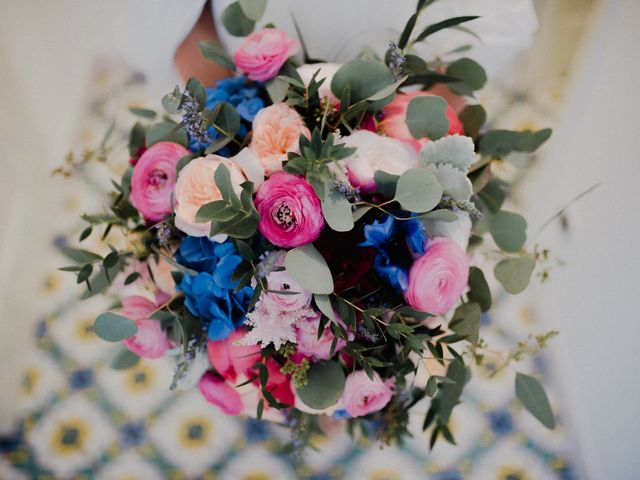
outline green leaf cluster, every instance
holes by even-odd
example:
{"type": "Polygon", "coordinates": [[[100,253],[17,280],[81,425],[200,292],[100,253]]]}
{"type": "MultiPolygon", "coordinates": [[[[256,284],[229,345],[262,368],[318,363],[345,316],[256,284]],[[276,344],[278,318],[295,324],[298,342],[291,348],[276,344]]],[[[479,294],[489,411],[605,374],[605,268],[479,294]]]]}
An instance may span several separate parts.
{"type": "Polygon", "coordinates": [[[252,201],[253,187],[252,182],[246,182],[241,185],[242,189],[239,198],[230,179],[230,173],[227,167],[221,163],[216,169],[214,175],[215,182],[223,198],[203,205],[196,213],[196,221],[200,223],[211,222],[210,236],[224,234],[234,238],[245,239],[252,237],[256,232],[260,217],[252,201]]]}

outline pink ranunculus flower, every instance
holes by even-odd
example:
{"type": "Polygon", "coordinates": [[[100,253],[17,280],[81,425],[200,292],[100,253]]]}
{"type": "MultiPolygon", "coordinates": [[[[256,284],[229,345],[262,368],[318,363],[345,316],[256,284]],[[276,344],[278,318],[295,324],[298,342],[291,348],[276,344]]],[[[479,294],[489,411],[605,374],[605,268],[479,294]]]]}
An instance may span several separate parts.
{"type": "Polygon", "coordinates": [[[234,53],[233,60],[238,69],[247,74],[249,79],[262,82],[275,77],[286,60],[297,52],[300,44],[294,39],[289,38],[284,31],[274,28],[264,28],[261,30],[251,33],[234,53]]]}
{"type": "Polygon", "coordinates": [[[172,142],[158,142],[144,152],[135,166],[131,180],[131,202],[148,222],[158,222],[165,216],[171,213],[171,199],[176,181],[176,166],[179,160],[190,152],[180,145],[172,142]]]}
{"type": "MultiPolygon", "coordinates": [[[[419,152],[422,146],[431,140],[426,137],[417,139],[412,136],[406,123],[406,118],[408,106],[411,100],[420,96],[433,96],[434,94],[430,92],[419,91],[408,93],[398,93],[392,102],[387,105],[384,109],[382,119],[378,124],[378,129],[390,137],[400,140],[419,152]]],[[[446,116],[449,121],[449,126],[448,135],[459,134],[464,136],[464,131],[462,123],[453,109],[448,104],[446,112],[446,116]]]]}
{"type": "Polygon", "coordinates": [[[166,332],[162,330],[160,323],[158,320],[148,318],[156,308],[155,304],[144,297],[138,296],[131,296],[122,300],[123,307],[119,310],[119,314],[134,321],[138,329],[137,333],[123,341],[123,345],[132,352],[143,358],[153,359],[162,357],[171,346],[166,332]]]}
{"type": "Polygon", "coordinates": [[[303,177],[284,172],[278,172],[273,175],[258,189],[255,200],[255,205],[261,217],[258,228],[263,235],[274,245],[285,248],[291,248],[311,243],[318,238],[324,226],[324,219],[320,202],[311,185],[303,177]]]}
{"type": "Polygon", "coordinates": [[[277,171],[282,170],[282,164],[287,158],[287,152],[299,152],[299,136],[303,134],[308,137],[309,133],[302,118],[294,109],[283,103],[278,103],[262,109],[256,114],[252,124],[252,134],[250,148],[259,160],[267,177],[277,171]]]}
{"type": "MultiPolygon", "coordinates": [[[[312,293],[305,289],[284,270],[275,270],[268,273],[265,279],[269,291],[265,291],[261,294],[260,301],[262,306],[272,311],[293,312],[309,306],[312,297],[312,293]],[[294,294],[280,294],[275,292],[282,291],[298,292],[294,294]]],[[[284,259],[286,255],[286,251],[280,250],[269,253],[268,260],[274,267],[284,267],[284,259]]]]}
{"type": "Polygon", "coordinates": [[[238,391],[232,386],[226,383],[223,379],[218,377],[212,372],[206,372],[201,378],[199,382],[199,389],[204,398],[210,403],[220,408],[225,413],[229,415],[238,415],[242,413],[244,407],[242,399],[238,391]]]}
{"type": "Polygon", "coordinates": [[[251,376],[254,364],[260,361],[260,345],[255,345],[247,346],[234,344],[245,336],[246,332],[242,327],[234,331],[228,338],[218,341],[208,341],[208,353],[210,362],[217,372],[226,380],[235,383],[239,376],[251,376]]]}
{"type": "MultiPolygon", "coordinates": [[[[297,352],[306,356],[311,357],[315,360],[326,360],[331,358],[331,346],[334,340],[334,336],[328,324],[323,331],[322,336],[318,338],[321,315],[320,314],[315,318],[308,318],[301,321],[297,329],[296,339],[297,345],[297,352]]],[[[337,341],[334,353],[340,352],[346,345],[346,341],[341,338],[337,341]]],[[[351,339],[353,339],[353,334],[351,334],[351,339]]]]}
{"type": "Polygon", "coordinates": [[[452,308],[461,296],[468,282],[469,268],[468,258],[463,250],[454,240],[444,237],[438,237],[428,241],[426,253],[414,262],[409,272],[409,285],[405,295],[406,301],[416,309],[436,315],[444,314],[452,308]]]}
{"type": "Polygon", "coordinates": [[[190,162],[181,170],[176,183],[174,195],[175,226],[190,236],[209,236],[210,230],[210,222],[204,223],[196,223],[196,214],[200,207],[209,203],[223,198],[215,182],[214,176],[215,172],[220,165],[224,165],[228,168],[234,191],[239,195],[241,191],[241,185],[246,179],[241,169],[229,159],[212,154],[205,157],[196,158],[190,162]]]}
{"type": "Polygon", "coordinates": [[[392,397],[392,388],[393,382],[389,380],[383,382],[378,374],[374,371],[374,377],[372,381],[363,370],[359,370],[352,373],[347,377],[342,397],[342,401],[347,412],[352,417],[357,417],[366,415],[380,410],[386,406],[392,397]]]}
{"type": "Polygon", "coordinates": [[[417,153],[400,141],[395,139],[379,135],[367,130],[359,130],[343,139],[346,146],[356,148],[354,154],[344,160],[350,182],[355,186],[360,188],[364,193],[370,193],[375,191],[376,186],[374,178],[375,171],[380,170],[395,175],[400,175],[406,171],[419,165],[417,153]]]}

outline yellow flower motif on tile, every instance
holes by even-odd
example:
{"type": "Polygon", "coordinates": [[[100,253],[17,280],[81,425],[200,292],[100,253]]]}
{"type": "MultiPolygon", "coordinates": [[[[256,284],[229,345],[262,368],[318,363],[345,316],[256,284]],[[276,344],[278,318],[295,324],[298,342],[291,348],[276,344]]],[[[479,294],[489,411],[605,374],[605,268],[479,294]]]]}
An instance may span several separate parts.
{"type": "Polygon", "coordinates": [[[505,465],[501,467],[499,471],[498,470],[497,480],[529,480],[529,477],[525,471],[518,467],[505,465]]]}
{"type": "Polygon", "coordinates": [[[30,367],[24,370],[21,385],[21,390],[24,396],[28,396],[32,395],[37,388],[39,384],[42,377],[40,370],[30,367]]]}
{"type": "Polygon", "coordinates": [[[207,444],[209,435],[210,435],[213,429],[213,423],[208,419],[201,416],[196,416],[185,419],[180,434],[180,444],[186,448],[199,448],[207,444]]]}
{"type": "Polygon", "coordinates": [[[67,419],[59,424],[53,434],[51,440],[51,447],[54,452],[61,455],[69,455],[83,450],[86,443],[89,439],[89,426],[83,419],[78,418],[74,419],[67,419]]]}
{"type": "Polygon", "coordinates": [[[77,322],[74,330],[74,334],[75,338],[81,341],[96,341],[96,335],[94,330],[94,326],[95,318],[83,318],[77,322]]]}
{"type": "Polygon", "coordinates": [[[275,480],[273,476],[263,471],[254,471],[246,474],[241,477],[241,480],[275,480]]]}
{"type": "Polygon", "coordinates": [[[402,480],[402,477],[395,471],[390,468],[379,468],[371,473],[369,477],[370,480],[402,480]]]}
{"type": "Polygon", "coordinates": [[[156,377],[156,371],[145,364],[141,364],[132,369],[127,372],[126,388],[132,392],[139,392],[147,389],[154,384],[156,377]]]}

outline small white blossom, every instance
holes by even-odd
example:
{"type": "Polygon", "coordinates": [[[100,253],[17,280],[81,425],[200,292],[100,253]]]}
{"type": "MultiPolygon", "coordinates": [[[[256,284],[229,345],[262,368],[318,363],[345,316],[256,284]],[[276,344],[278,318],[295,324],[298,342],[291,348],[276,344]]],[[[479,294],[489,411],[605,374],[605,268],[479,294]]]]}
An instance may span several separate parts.
{"type": "Polygon", "coordinates": [[[296,343],[296,328],[305,327],[308,322],[303,322],[308,318],[313,318],[317,317],[317,313],[312,309],[308,307],[304,307],[294,311],[286,312],[277,310],[269,309],[259,301],[254,310],[248,314],[245,323],[252,328],[239,343],[243,345],[252,345],[261,344],[263,347],[272,342],[277,350],[287,342],[296,343]]]}

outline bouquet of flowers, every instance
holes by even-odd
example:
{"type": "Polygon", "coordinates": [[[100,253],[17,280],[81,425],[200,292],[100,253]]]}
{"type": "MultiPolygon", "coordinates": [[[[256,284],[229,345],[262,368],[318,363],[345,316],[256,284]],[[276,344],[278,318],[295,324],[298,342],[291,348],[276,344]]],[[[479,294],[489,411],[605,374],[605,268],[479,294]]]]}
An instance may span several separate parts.
{"type": "MultiPolygon", "coordinates": [[[[108,213],[82,216],[88,224],[79,241],[97,232],[109,242],[105,252],[66,248],[78,264],[62,269],[76,272],[78,284],[86,284],[85,298],[99,293],[117,296],[114,308],[96,318],[95,333],[106,341],[121,342],[124,348],[112,359],[114,368],[128,368],[140,359],[171,355],[177,360],[172,388],[198,388],[206,400],[229,415],[245,414],[285,423],[300,432],[323,415],[348,423],[351,429],[389,442],[407,435],[408,411],[424,398],[429,402],[423,429],[432,429],[432,445],[440,436],[453,443],[448,421],[470,375],[469,363],[482,362],[481,316],[491,308],[492,296],[482,266],[491,266],[498,282],[512,295],[525,290],[542,252],[525,250],[526,222],[519,214],[503,210],[506,183],[492,174],[492,166],[510,152],[534,152],[550,135],[550,130],[530,131],[488,130],[485,112],[473,96],[487,81],[483,67],[467,57],[452,62],[421,58],[412,47],[442,29],[459,27],[477,17],[455,17],[415,32],[416,19],[432,1],[420,0],[400,37],[391,43],[383,59],[370,52],[341,65],[310,60],[302,43],[272,25],[253,31],[263,12],[264,2],[234,2],[223,12],[222,22],[232,35],[246,37],[232,56],[217,42],[201,43],[202,54],[235,73],[211,90],[194,78],[162,98],[163,119],[151,110],[131,108],[141,119],[130,132],[130,165],[114,184],[108,213]]],[[[550,429],[555,423],[545,392],[535,378],[518,372],[515,389],[524,406],[550,429]]],[[[549,336],[540,336],[531,349],[542,347],[549,336]]],[[[527,350],[522,344],[512,359],[527,350]]]]}

